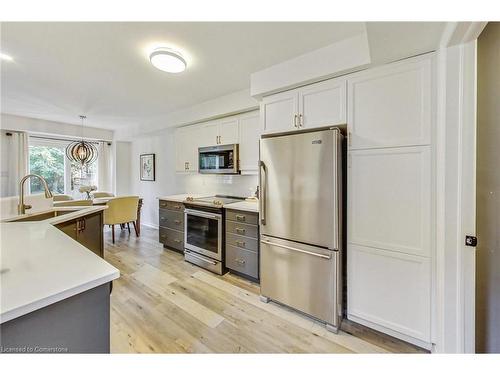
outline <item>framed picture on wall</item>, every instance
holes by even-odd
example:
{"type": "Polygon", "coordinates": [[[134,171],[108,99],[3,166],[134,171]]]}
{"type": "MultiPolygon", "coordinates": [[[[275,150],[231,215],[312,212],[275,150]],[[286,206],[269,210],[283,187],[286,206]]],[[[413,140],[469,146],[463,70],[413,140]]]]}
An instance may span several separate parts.
{"type": "Polygon", "coordinates": [[[155,154],[141,154],[140,157],[140,179],[143,181],[155,181],[155,154]]]}

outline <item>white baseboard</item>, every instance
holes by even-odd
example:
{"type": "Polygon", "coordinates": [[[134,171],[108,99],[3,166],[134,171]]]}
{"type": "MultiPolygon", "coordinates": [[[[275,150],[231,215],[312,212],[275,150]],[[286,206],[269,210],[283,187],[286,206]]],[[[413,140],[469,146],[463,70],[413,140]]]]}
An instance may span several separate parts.
{"type": "Polygon", "coordinates": [[[159,226],[158,225],[144,222],[141,222],[141,225],[154,229],[158,230],[159,228],[159,226]]]}

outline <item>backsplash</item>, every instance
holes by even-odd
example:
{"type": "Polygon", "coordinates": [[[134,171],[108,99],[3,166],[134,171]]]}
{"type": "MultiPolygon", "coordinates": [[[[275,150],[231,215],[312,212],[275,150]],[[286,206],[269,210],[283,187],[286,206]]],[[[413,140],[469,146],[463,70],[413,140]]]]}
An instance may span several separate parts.
{"type": "Polygon", "coordinates": [[[178,175],[177,181],[177,191],[181,192],[201,194],[214,194],[246,197],[253,195],[258,185],[258,175],[207,175],[197,174],[195,175],[178,175]]]}

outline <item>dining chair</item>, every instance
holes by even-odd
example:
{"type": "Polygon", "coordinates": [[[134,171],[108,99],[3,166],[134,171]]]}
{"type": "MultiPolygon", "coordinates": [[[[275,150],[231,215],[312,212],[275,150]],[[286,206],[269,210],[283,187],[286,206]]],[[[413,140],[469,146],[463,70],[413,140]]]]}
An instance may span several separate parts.
{"type": "Polygon", "coordinates": [[[132,221],[137,238],[139,235],[136,225],[139,196],[122,196],[118,197],[112,198],[105,204],[109,207],[104,212],[104,219],[103,221],[104,225],[111,225],[112,229],[112,242],[115,243],[115,235],[114,226],[119,225],[126,224],[130,234],[130,227],[129,223],[132,221]]]}
{"type": "Polygon", "coordinates": [[[53,196],[53,201],[55,202],[68,201],[73,200],[73,197],[69,195],[63,194],[58,194],[53,196]]]}
{"type": "Polygon", "coordinates": [[[97,191],[93,193],[93,197],[96,198],[110,197],[114,197],[115,195],[113,193],[105,192],[97,192],[97,191]]]}
{"type": "Polygon", "coordinates": [[[54,202],[53,205],[54,207],[58,207],[77,206],[92,206],[93,202],[92,200],[70,200],[66,201],[62,201],[54,202]]]}

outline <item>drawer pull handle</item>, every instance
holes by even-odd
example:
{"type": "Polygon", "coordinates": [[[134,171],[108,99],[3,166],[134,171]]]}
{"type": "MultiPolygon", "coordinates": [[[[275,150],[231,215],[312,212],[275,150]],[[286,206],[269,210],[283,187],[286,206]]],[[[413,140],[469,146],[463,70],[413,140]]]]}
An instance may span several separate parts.
{"type": "Polygon", "coordinates": [[[159,237],[163,238],[166,238],[166,235],[162,235],[159,237]]]}
{"type": "Polygon", "coordinates": [[[163,217],[160,217],[161,220],[167,220],[163,217]]]}
{"type": "Polygon", "coordinates": [[[245,247],[245,242],[243,241],[236,241],[237,246],[241,247],[245,247]]]}
{"type": "Polygon", "coordinates": [[[182,222],[179,220],[174,220],[175,225],[176,224],[180,224],[182,222]]]}
{"type": "Polygon", "coordinates": [[[237,220],[238,221],[246,221],[246,219],[245,215],[237,215],[235,216],[237,220]]]}
{"type": "Polygon", "coordinates": [[[174,242],[179,243],[181,243],[181,240],[177,239],[174,239],[174,242]]]}
{"type": "Polygon", "coordinates": [[[238,233],[245,234],[246,230],[242,228],[235,228],[236,232],[238,233]]]}
{"type": "Polygon", "coordinates": [[[178,210],[181,209],[181,206],[177,205],[173,207],[178,210]]]}
{"type": "Polygon", "coordinates": [[[246,263],[245,260],[244,260],[237,258],[235,260],[238,264],[243,265],[246,263]]]}

